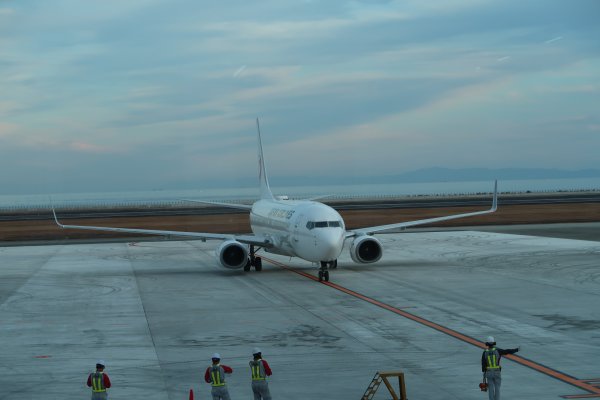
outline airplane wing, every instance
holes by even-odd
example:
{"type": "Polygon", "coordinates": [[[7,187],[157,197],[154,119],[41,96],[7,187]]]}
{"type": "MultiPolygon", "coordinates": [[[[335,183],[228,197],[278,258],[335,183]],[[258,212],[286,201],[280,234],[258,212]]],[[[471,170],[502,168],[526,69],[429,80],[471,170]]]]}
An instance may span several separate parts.
{"type": "Polygon", "coordinates": [[[181,201],[211,205],[223,206],[224,207],[234,208],[247,210],[251,210],[252,206],[251,205],[241,204],[232,203],[220,202],[209,201],[197,200],[185,199],[181,199],[181,201]]]}
{"type": "Polygon", "coordinates": [[[490,209],[482,211],[473,212],[453,215],[405,222],[383,225],[356,229],[346,232],[346,238],[350,237],[364,235],[369,235],[384,232],[390,230],[404,229],[415,226],[438,222],[487,214],[495,212],[497,209],[497,181],[495,181],[492,205],[490,209]]]}
{"type": "Polygon", "coordinates": [[[60,228],[67,229],[72,229],[89,230],[138,234],[171,237],[192,238],[204,240],[236,240],[242,243],[267,248],[273,247],[273,243],[266,237],[251,235],[218,234],[212,233],[189,232],[179,231],[157,230],[142,229],[107,227],[80,225],[68,225],[60,223],[57,217],[54,209],[52,209],[55,222],[60,228]]]}

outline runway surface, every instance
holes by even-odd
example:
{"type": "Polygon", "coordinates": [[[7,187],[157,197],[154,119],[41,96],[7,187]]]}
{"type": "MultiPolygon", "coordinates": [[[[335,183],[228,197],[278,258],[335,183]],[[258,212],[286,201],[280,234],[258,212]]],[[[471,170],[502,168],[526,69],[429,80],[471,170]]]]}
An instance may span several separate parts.
{"type": "MultiPolygon", "coordinates": [[[[489,335],[495,336],[499,347],[522,347],[513,359],[502,359],[503,397],[538,400],[600,393],[600,246],[599,242],[473,231],[447,231],[382,235],[385,257],[376,265],[353,265],[345,249],[338,269],[331,272],[332,285],[315,282],[316,268],[300,260],[268,255],[262,272],[227,271],[215,265],[213,253],[216,242],[150,242],[11,247],[0,248],[0,342],[4,345],[0,357],[0,399],[80,399],[90,395],[84,381],[98,359],[105,359],[113,385],[111,399],[186,399],[191,387],[199,399],[209,398],[210,387],[201,380],[212,352],[220,352],[226,365],[233,367],[234,373],[229,379],[232,400],[251,397],[248,362],[252,348],[258,346],[275,371],[270,383],[273,399],[359,399],[377,370],[400,370],[406,373],[408,399],[480,399],[480,341],[489,335]]],[[[383,385],[375,399],[387,399],[383,385]]]]}

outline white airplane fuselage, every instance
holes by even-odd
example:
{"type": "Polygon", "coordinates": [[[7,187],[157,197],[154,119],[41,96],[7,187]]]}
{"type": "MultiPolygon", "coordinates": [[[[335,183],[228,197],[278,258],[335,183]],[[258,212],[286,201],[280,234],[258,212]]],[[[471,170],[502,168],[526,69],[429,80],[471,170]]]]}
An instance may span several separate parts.
{"type": "Polygon", "coordinates": [[[253,233],[257,235],[263,235],[271,240],[274,246],[264,250],[278,254],[297,257],[313,262],[333,261],[338,258],[343,248],[345,236],[345,227],[344,222],[340,214],[332,208],[324,204],[312,201],[293,201],[259,200],[253,204],[250,216],[250,222],[253,233]]]}

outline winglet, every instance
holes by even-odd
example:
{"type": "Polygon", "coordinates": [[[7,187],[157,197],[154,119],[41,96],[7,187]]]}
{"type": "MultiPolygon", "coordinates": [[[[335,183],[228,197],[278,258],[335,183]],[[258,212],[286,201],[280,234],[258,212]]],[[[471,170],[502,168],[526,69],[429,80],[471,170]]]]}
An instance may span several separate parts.
{"type": "Polygon", "coordinates": [[[60,228],[64,228],[64,225],[59,222],[57,218],[57,216],[55,212],[54,206],[52,206],[52,211],[55,222],[60,228]]]}
{"type": "Polygon", "coordinates": [[[64,229],[64,225],[59,222],[56,214],[55,209],[53,202],[52,196],[49,195],[48,197],[52,211],[55,222],[59,227],[64,229]]]}
{"type": "Polygon", "coordinates": [[[265,162],[264,160],[260,129],[259,121],[258,117],[256,120],[258,136],[258,153],[259,171],[259,175],[260,195],[261,199],[266,199],[273,200],[274,197],[269,186],[266,170],[265,162]]]}

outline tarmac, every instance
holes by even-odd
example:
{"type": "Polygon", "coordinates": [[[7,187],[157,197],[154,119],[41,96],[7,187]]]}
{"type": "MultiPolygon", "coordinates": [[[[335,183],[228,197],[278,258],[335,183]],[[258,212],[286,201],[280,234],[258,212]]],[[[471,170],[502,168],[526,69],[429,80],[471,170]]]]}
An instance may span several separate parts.
{"type": "MultiPolygon", "coordinates": [[[[505,233],[455,230],[379,235],[385,249],[382,261],[369,265],[354,265],[345,249],[329,284],[316,282],[316,267],[301,260],[264,254],[262,272],[229,271],[217,266],[213,255],[217,242],[185,241],[119,242],[64,245],[0,247],[0,400],[45,399],[82,399],[91,396],[85,382],[97,359],[103,359],[114,387],[109,390],[111,399],[186,399],[193,388],[196,400],[210,398],[210,386],[202,380],[212,352],[221,353],[223,363],[235,369],[227,381],[232,399],[251,398],[249,362],[252,348],[258,346],[274,371],[269,381],[273,399],[360,399],[376,371],[404,371],[409,399],[488,399],[477,387],[481,379],[481,341],[493,334],[501,348],[520,347],[521,352],[502,360],[502,390],[504,399],[554,399],[572,395],[600,395],[600,241],[509,234],[505,233]]],[[[383,384],[374,399],[390,399],[383,384]]]]}

